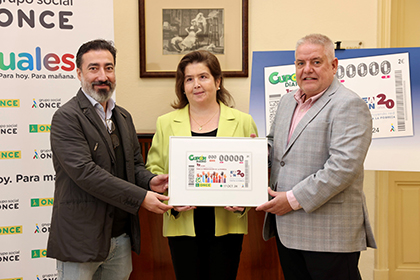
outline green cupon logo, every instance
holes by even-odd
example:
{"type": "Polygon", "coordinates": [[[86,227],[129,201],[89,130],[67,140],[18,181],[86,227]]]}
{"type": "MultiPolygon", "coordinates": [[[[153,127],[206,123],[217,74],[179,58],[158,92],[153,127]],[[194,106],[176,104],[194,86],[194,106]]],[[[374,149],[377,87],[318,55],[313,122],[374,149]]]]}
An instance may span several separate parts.
{"type": "Polygon", "coordinates": [[[192,161],[205,162],[206,161],[206,157],[202,156],[198,156],[190,155],[189,158],[190,161],[192,161]]]}
{"type": "Polygon", "coordinates": [[[274,72],[270,74],[269,78],[269,82],[272,84],[285,83],[292,82],[296,82],[296,75],[295,73],[291,75],[285,75],[279,76],[279,74],[278,72],[274,72]]]}

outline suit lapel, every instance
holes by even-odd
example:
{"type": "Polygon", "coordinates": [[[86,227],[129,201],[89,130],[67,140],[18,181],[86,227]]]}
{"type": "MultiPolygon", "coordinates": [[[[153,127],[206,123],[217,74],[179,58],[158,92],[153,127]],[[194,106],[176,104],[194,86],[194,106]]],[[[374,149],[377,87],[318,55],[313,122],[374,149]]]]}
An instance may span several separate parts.
{"type": "Polygon", "coordinates": [[[282,118],[278,121],[280,121],[279,125],[276,125],[276,130],[281,136],[281,140],[283,144],[281,144],[281,148],[284,149],[284,154],[289,145],[287,144],[290,127],[290,126],[297,103],[293,96],[293,94],[291,94],[290,99],[284,107],[284,112],[283,116],[290,116],[287,118],[282,118]]]}
{"type": "Polygon", "coordinates": [[[127,116],[122,112],[118,106],[115,106],[115,107],[113,111],[113,115],[116,121],[120,135],[120,141],[121,141],[124,152],[125,158],[130,154],[129,148],[131,147],[131,143],[132,135],[129,135],[129,128],[127,127],[127,123],[125,120],[127,116]]]}
{"type": "Polygon", "coordinates": [[[189,105],[188,103],[185,107],[176,111],[175,115],[171,124],[171,128],[173,132],[173,135],[182,136],[191,136],[191,130],[189,116],[189,105]]]}
{"type": "Polygon", "coordinates": [[[238,124],[238,121],[233,114],[231,110],[228,110],[227,106],[222,103],[220,103],[220,111],[221,109],[218,128],[217,135],[219,137],[233,137],[237,128],[238,124]]]}
{"type": "MultiPolygon", "coordinates": [[[[336,78],[334,78],[333,82],[323,95],[317,100],[300,121],[296,127],[294,131],[288,144],[285,152],[287,152],[293,144],[301,134],[307,126],[322,110],[328,104],[330,100],[332,95],[336,92],[340,84],[336,78]]],[[[291,121],[290,118],[289,125],[291,121]]],[[[291,115],[293,116],[293,112],[291,115]]]]}

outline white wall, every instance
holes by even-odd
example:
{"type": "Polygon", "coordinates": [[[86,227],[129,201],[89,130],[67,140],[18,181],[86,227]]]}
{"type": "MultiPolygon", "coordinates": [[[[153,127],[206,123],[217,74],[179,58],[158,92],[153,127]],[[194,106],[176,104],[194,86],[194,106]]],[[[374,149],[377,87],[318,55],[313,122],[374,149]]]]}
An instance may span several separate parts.
{"type": "MultiPolygon", "coordinates": [[[[377,0],[356,0],[352,1],[336,0],[300,0],[298,6],[294,5],[290,1],[278,0],[267,0],[261,1],[249,0],[249,42],[250,72],[251,74],[252,56],[252,51],[281,50],[293,50],[297,40],[307,34],[316,32],[325,34],[333,40],[361,40],[366,48],[377,48],[377,0]]],[[[174,78],[157,78],[139,79],[139,54],[138,1],[120,1],[114,0],[114,8],[115,40],[118,51],[117,65],[118,91],[117,98],[118,103],[128,109],[133,115],[138,132],[145,132],[154,131],[156,118],[160,115],[172,110],[169,104],[174,100],[174,78]]],[[[226,78],[226,86],[234,96],[236,103],[236,108],[247,112],[249,104],[250,78],[226,78]]]]}

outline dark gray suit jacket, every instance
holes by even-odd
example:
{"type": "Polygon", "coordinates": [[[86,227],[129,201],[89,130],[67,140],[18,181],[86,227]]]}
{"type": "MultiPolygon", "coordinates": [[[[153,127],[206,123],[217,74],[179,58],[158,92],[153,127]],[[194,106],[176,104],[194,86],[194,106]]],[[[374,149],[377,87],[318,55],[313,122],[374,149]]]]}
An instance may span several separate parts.
{"type": "Polygon", "coordinates": [[[287,142],[290,124],[297,103],[293,96],[295,91],[285,95],[281,98],[268,139],[271,146],[270,157],[272,163],[270,185],[276,191],[292,191],[303,209],[290,212],[283,216],[266,215],[264,227],[264,240],[273,237],[276,228],[281,242],[288,248],[311,251],[334,252],[352,252],[365,250],[367,246],[376,247],[368,216],[363,187],[364,170],[362,166],[372,138],[372,118],[364,101],[356,94],[343,86],[335,77],[327,90],[314,104],[298,124],[288,144],[287,142]]]}
{"type": "Polygon", "coordinates": [[[115,177],[116,171],[116,158],[110,137],[103,122],[86,96],[80,89],[76,96],[57,110],[53,117],[51,127],[51,148],[53,152],[53,162],[56,173],[55,191],[50,234],[48,239],[47,256],[63,261],[83,262],[100,261],[105,260],[109,251],[114,210],[117,207],[131,214],[131,237],[133,250],[139,253],[140,249],[140,227],[138,217],[138,210],[146,195],[149,182],[154,175],[145,169],[131,115],[123,107],[116,106],[113,111],[121,136],[126,165],[127,181],[115,177]]]}

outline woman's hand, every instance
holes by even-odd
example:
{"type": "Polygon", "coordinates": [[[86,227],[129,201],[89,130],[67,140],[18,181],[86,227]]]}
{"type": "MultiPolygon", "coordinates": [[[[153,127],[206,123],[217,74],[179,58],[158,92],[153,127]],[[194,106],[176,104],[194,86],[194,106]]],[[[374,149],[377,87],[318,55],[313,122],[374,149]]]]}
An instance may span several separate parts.
{"type": "Polygon", "coordinates": [[[178,212],[188,211],[189,210],[196,209],[196,206],[174,206],[173,209],[178,212]]]}
{"type": "Polygon", "coordinates": [[[243,213],[245,211],[245,207],[233,206],[228,206],[224,207],[225,210],[237,213],[240,213],[238,212],[243,213]]]}
{"type": "Polygon", "coordinates": [[[159,174],[151,179],[149,183],[150,187],[151,190],[158,193],[164,193],[168,188],[168,174],[159,174]]]}

